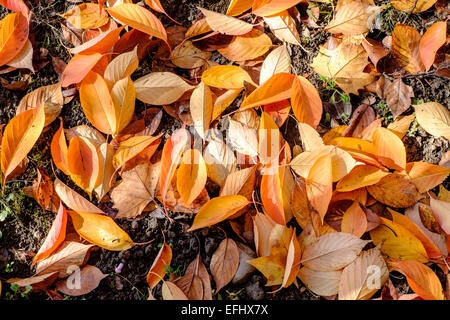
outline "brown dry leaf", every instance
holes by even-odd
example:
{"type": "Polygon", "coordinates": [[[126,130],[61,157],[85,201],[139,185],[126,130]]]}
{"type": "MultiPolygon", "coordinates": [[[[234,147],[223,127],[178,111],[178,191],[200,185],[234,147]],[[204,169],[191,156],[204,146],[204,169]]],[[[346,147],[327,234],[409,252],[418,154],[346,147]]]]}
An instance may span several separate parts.
{"type": "Polygon", "coordinates": [[[36,269],[36,275],[42,275],[57,272],[59,278],[64,278],[68,276],[74,269],[70,270],[70,266],[82,266],[87,260],[90,251],[93,246],[92,244],[87,245],[77,242],[65,240],[58,248],[51,256],[44,260],[38,262],[36,269]]]}
{"type": "Polygon", "coordinates": [[[10,279],[7,281],[8,283],[15,284],[20,287],[24,287],[31,286],[33,290],[37,291],[40,290],[45,290],[56,281],[57,277],[57,272],[52,272],[54,273],[50,273],[42,275],[34,276],[27,278],[23,279],[19,278],[14,278],[10,279]]]}
{"type": "MultiPolygon", "coordinates": [[[[375,114],[374,110],[370,106],[366,104],[361,104],[357,109],[353,111],[349,126],[342,132],[342,136],[362,138],[364,134],[369,128],[375,120],[375,114]]],[[[371,139],[372,134],[370,134],[371,139]]]]}
{"type": "Polygon", "coordinates": [[[421,59],[419,49],[419,44],[421,37],[418,31],[413,28],[409,26],[404,25],[400,23],[397,23],[393,31],[392,36],[392,49],[393,55],[403,68],[410,73],[415,73],[425,71],[425,67],[421,59]]]}
{"type": "Polygon", "coordinates": [[[369,194],[378,201],[394,208],[405,208],[413,205],[422,198],[415,185],[406,174],[398,173],[391,173],[384,177],[375,184],[367,187],[369,194]]]}
{"type": "Polygon", "coordinates": [[[345,42],[341,42],[335,49],[331,50],[321,47],[318,56],[315,57],[311,66],[320,75],[329,79],[336,78],[336,84],[340,87],[347,93],[353,93],[358,95],[358,90],[363,88],[374,80],[374,78],[371,74],[363,72],[368,63],[368,55],[362,46],[345,42]]]}
{"type": "Polygon", "coordinates": [[[272,45],[271,39],[263,32],[257,29],[254,29],[245,35],[236,36],[226,48],[218,49],[218,50],[223,56],[229,60],[233,61],[237,61],[252,60],[261,56],[267,52],[272,45]]]}
{"type": "Polygon", "coordinates": [[[346,266],[354,261],[363,248],[369,241],[362,240],[352,234],[341,232],[336,232],[323,235],[318,238],[317,241],[305,247],[302,256],[301,263],[306,267],[316,271],[336,271],[346,266]]]}
{"type": "Polygon", "coordinates": [[[179,287],[190,300],[212,300],[212,294],[210,281],[210,277],[205,266],[202,261],[200,254],[198,254],[196,258],[189,264],[185,272],[184,276],[177,281],[177,284],[179,287]]]}
{"type": "Polygon", "coordinates": [[[203,8],[197,7],[202,13],[205,17],[206,21],[213,31],[214,31],[229,35],[243,35],[249,33],[253,29],[253,25],[246,22],[242,20],[226,15],[216,12],[208,10],[203,8]]]}
{"type": "Polygon", "coordinates": [[[162,287],[162,296],[164,300],[189,300],[188,298],[178,286],[174,283],[168,281],[164,281],[162,287]]]}
{"type": "Polygon", "coordinates": [[[142,102],[154,105],[164,105],[173,103],[180,99],[185,92],[195,88],[190,85],[184,80],[176,74],[169,72],[154,72],[137,79],[134,84],[136,91],[136,98],[142,102]]]}
{"type": "Polygon", "coordinates": [[[421,127],[430,134],[436,136],[442,136],[449,140],[450,140],[450,111],[445,107],[439,103],[435,102],[430,102],[422,104],[415,106],[416,117],[417,121],[421,127]]]}
{"type": "Polygon", "coordinates": [[[385,98],[388,106],[392,112],[395,119],[411,106],[411,99],[414,95],[413,88],[405,84],[400,77],[391,82],[388,79],[386,84],[385,82],[384,93],[385,98]]]}
{"type": "Polygon", "coordinates": [[[253,167],[243,169],[232,173],[228,175],[222,188],[220,192],[220,196],[233,195],[241,195],[246,197],[249,201],[253,199],[252,198],[254,188],[256,180],[256,172],[257,166],[251,166],[253,167]]]}
{"type": "Polygon", "coordinates": [[[121,219],[131,219],[136,217],[142,213],[149,203],[153,201],[159,180],[160,177],[161,163],[152,164],[144,162],[137,165],[133,168],[122,173],[122,181],[111,193],[111,199],[114,203],[114,206],[118,211],[116,218],[121,219]]]}
{"type": "Polygon", "coordinates": [[[32,186],[34,198],[42,208],[44,211],[50,208],[54,193],[54,189],[53,182],[46,172],[44,168],[37,168],[37,180],[34,181],[32,186]]]}
{"type": "Polygon", "coordinates": [[[56,283],[56,289],[66,295],[73,296],[78,296],[86,294],[92,291],[97,288],[101,280],[109,276],[101,272],[101,270],[94,266],[86,265],[79,271],[75,271],[72,276],[65,280],[62,280],[56,283]]]}
{"type": "Polygon", "coordinates": [[[342,275],[340,280],[338,296],[339,300],[368,300],[382,287],[389,277],[389,271],[379,248],[377,247],[367,251],[363,251],[354,261],[343,269],[342,275]]]}
{"type": "Polygon", "coordinates": [[[173,56],[171,62],[175,65],[181,68],[187,69],[191,69],[198,68],[204,65],[208,61],[211,56],[210,52],[200,50],[194,46],[192,42],[188,40],[183,42],[177,46],[173,50],[173,56]]]}
{"type": "Polygon", "coordinates": [[[216,293],[226,285],[232,280],[235,274],[238,269],[239,263],[239,252],[238,248],[236,244],[232,239],[226,238],[221,242],[216,250],[213,254],[211,260],[210,267],[211,273],[213,277],[216,284],[216,293]]]}
{"type": "Polygon", "coordinates": [[[286,42],[295,45],[301,45],[301,40],[299,32],[298,32],[296,23],[287,10],[286,10],[276,15],[270,16],[265,16],[264,20],[270,28],[272,32],[277,38],[283,42],[286,42]]]}

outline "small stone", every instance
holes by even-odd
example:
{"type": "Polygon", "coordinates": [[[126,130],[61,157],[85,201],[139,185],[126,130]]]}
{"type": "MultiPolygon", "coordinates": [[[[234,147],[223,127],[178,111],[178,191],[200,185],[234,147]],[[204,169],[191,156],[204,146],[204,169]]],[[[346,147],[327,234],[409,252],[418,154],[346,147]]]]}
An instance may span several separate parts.
{"type": "Polygon", "coordinates": [[[263,288],[262,281],[261,277],[257,275],[254,275],[251,280],[247,285],[245,288],[245,290],[247,294],[250,298],[252,300],[258,301],[264,299],[265,293],[263,288]]]}
{"type": "Polygon", "coordinates": [[[240,258],[238,269],[235,274],[232,280],[232,284],[241,284],[245,282],[249,277],[256,269],[246,261],[257,258],[256,254],[247,246],[239,242],[236,242],[239,252],[239,260],[240,258]]]}
{"type": "Polygon", "coordinates": [[[130,258],[130,253],[127,249],[126,251],[123,251],[119,252],[119,253],[118,257],[123,260],[126,260],[130,258]]]}
{"type": "Polygon", "coordinates": [[[115,286],[116,290],[121,291],[123,288],[123,283],[121,279],[119,279],[121,278],[117,276],[113,279],[115,279],[115,286]]]}
{"type": "Polygon", "coordinates": [[[153,250],[153,246],[150,244],[151,245],[147,245],[145,248],[145,251],[144,251],[146,255],[150,255],[151,254],[153,250]]]}
{"type": "Polygon", "coordinates": [[[134,230],[138,229],[139,225],[138,221],[132,221],[131,226],[132,229],[134,230]]]}

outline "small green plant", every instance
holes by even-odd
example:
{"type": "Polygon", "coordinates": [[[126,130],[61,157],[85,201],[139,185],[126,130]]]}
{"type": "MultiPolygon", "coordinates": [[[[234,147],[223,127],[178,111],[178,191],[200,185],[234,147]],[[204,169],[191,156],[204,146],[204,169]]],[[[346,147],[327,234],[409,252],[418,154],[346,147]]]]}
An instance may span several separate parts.
{"type": "Polygon", "coordinates": [[[168,275],[173,274],[179,276],[177,277],[181,277],[184,273],[184,266],[179,265],[175,270],[172,266],[165,266],[165,271],[167,276],[168,275]]]}
{"type": "Polygon", "coordinates": [[[32,290],[32,286],[26,286],[23,291],[17,284],[14,283],[10,285],[11,292],[6,292],[5,297],[8,300],[16,300],[19,298],[21,298],[28,299],[28,295],[31,291],[32,290]]]}
{"type": "Polygon", "coordinates": [[[386,124],[393,122],[394,118],[391,111],[387,105],[386,103],[378,103],[378,107],[380,108],[381,112],[386,124]]]}
{"type": "Polygon", "coordinates": [[[418,129],[418,125],[417,118],[414,118],[413,122],[412,122],[408,131],[406,134],[406,136],[411,137],[417,136],[416,135],[418,129]]]}
{"type": "Polygon", "coordinates": [[[14,270],[14,261],[10,261],[12,262],[7,262],[5,266],[5,270],[4,268],[5,273],[12,273],[14,270]]]}
{"type": "Polygon", "coordinates": [[[239,300],[239,294],[245,289],[243,288],[238,291],[236,292],[231,292],[227,290],[226,291],[228,295],[229,300],[239,300]]]}
{"type": "Polygon", "coordinates": [[[350,97],[348,96],[344,93],[339,90],[336,86],[336,79],[334,78],[329,79],[325,77],[321,76],[320,75],[321,80],[325,82],[325,89],[322,89],[321,92],[326,91],[331,91],[332,93],[330,99],[330,103],[335,103],[341,101],[345,103],[350,101],[350,97]],[[339,100],[337,100],[336,96],[338,96],[339,100]]]}
{"type": "Polygon", "coordinates": [[[3,199],[4,198],[0,198],[0,222],[2,222],[6,219],[8,215],[12,214],[12,210],[8,204],[8,202],[12,201],[14,197],[14,193],[10,193],[3,199]]]}

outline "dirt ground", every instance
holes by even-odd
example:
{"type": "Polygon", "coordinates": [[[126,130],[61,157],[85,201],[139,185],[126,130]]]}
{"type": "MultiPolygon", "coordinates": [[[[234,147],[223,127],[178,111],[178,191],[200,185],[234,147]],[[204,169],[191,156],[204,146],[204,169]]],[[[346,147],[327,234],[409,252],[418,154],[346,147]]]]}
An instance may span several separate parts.
{"type": "MultiPolygon", "coordinates": [[[[89,294],[77,298],[65,297],[69,299],[102,299],[135,300],[148,299],[146,275],[159,250],[158,245],[163,242],[163,231],[167,243],[171,244],[173,251],[172,267],[182,274],[187,266],[200,252],[203,261],[208,269],[213,252],[224,237],[222,230],[214,227],[189,233],[184,231],[192,224],[193,216],[185,214],[173,214],[175,221],[171,223],[163,217],[150,214],[137,221],[117,221],[135,242],[144,242],[154,239],[153,243],[143,246],[136,246],[124,252],[113,252],[99,248],[91,253],[88,263],[96,266],[109,276],[101,282],[99,287],[89,294]],[[120,263],[125,264],[120,274],[113,272],[120,263]]],[[[38,251],[54,218],[54,213],[44,212],[34,200],[25,195],[23,188],[30,185],[36,176],[36,167],[44,167],[53,179],[54,175],[51,167],[50,140],[59,125],[56,120],[43,135],[28,156],[30,163],[25,173],[6,185],[4,198],[0,198],[0,211],[9,210],[7,217],[0,225],[0,279],[5,280],[14,277],[28,277],[32,275],[30,254],[38,251]]],[[[56,14],[65,12],[72,4],[65,0],[47,1],[42,0],[31,7],[35,14],[31,32],[39,46],[48,50],[48,57],[57,57],[66,61],[70,59],[59,23],[62,19],[56,14]]],[[[274,289],[265,285],[265,278],[255,271],[244,283],[226,286],[221,292],[220,298],[249,300],[274,299],[314,300],[319,298],[298,282],[298,287],[292,286],[274,294],[269,293],[274,289]]],[[[288,44],[296,74],[308,74],[310,80],[321,93],[322,101],[328,102],[332,92],[323,89],[323,81],[312,71],[310,64],[329,35],[318,28],[302,38],[304,49],[288,44]]],[[[407,161],[422,161],[437,163],[444,152],[449,149],[449,141],[433,137],[413,124],[404,140],[407,150],[407,161]]],[[[31,81],[24,91],[10,90],[0,87],[0,123],[7,123],[15,114],[17,104],[25,94],[41,86],[55,83],[59,80],[50,60],[46,66],[31,76],[31,81]]],[[[163,0],[162,3],[169,15],[187,27],[201,15],[196,6],[224,13],[229,0],[163,0]]],[[[449,79],[432,75],[405,78],[405,82],[414,88],[415,101],[436,101],[445,106],[450,106],[449,79]]],[[[376,30],[368,36],[379,41],[391,33],[395,24],[404,20],[406,14],[390,8],[383,11],[382,19],[383,25],[382,30],[376,30]]],[[[77,95],[70,103],[65,105],[61,114],[65,128],[88,123],[82,111],[77,95]]],[[[411,14],[404,23],[414,27],[421,33],[435,21],[442,20],[444,16],[436,16],[434,8],[420,14],[411,14]]],[[[354,111],[363,101],[370,101],[378,116],[387,117],[390,113],[385,107],[385,102],[372,93],[364,92],[359,96],[351,95],[350,100],[354,111]]],[[[45,293],[31,293],[25,297],[15,294],[5,284],[1,298],[28,299],[49,299],[45,293]]],[[[298,138],[298,132],[293,121],[288,121],[281,129],[290,144],[298,138]]],[[[181,125],[165,112],[160,130],[167,130],[166,137],[181,125]]],[[[402,275],[396,274],[391,279],[401,293],[411,292],[402,275]]],[[[80,193],[86,194],[56,169],[56,176],[80,193]]],[[[23,75],[18,72],[0,75],[9,82],[21,80],[23,75]]],[[[231,229],[227,222],[218,225],[232,238],[242,242],[231,229]]],[[[330,129],[330,122],[324,117],[318,130],[324,132],[330,129]]],[[[163,15],[157,15],[167,27],[175,24],[163,15]]],[[[135,75],[145,74],[151,71],[141,66],[150,64],[142,63],[135,75]]],[[[329,18],[321,14],[319,26],[326,25],[329,18]]],[[[8,12],[0,6],[0,19],[8,12]]],[[[137,111],[143,110],[143,105],[137,101],[137,111]]],[[[337,119],[338,124],[346,124],[347,119],[337,119]]],[[[101,203],[100,207],[108,211],[108,204],[101,203]]],[[[158,286],[155,297],[159,297],[160,288],[158,286]]],[[[218,59],[224,59],[218,54],[212,56],[218,59]]],[[[324,5],[324,12],[332,7],[324,5]]],[[[406,114],[414,112],[411,107],[406,114]]],[[[247,243],[251,248],[254,243],[247,243]]],[[[151,54],[146,58],[151,60],[151,54]]]]}

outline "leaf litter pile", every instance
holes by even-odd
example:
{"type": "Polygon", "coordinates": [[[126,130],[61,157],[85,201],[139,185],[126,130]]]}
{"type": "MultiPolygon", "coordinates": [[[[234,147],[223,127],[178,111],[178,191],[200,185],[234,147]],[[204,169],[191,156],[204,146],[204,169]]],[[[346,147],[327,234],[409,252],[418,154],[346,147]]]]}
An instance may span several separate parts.
{"type": "MultiPolygon", "coordinates": [[[[227,0],[223,12],[192,5],[194,20],[183,26],[166,12],[167,4],[158,0],[74,2],[52,17],[51,31],[58,32],[66,57],[51,56],[36,38],[34,19],[43,19],[36,1],[0,0],[3,9],[0,24],[0,67],[2,91],[27,91],[14,106],[14,114],[2,126],[1,155],[2,187],[2,241],[8,237],[6,224],[18,218],[9,206],[18,189],[51,217],[37,250],[6,248],[0,254],[2,297],[14,299],[40,293],[41,298],[60,299],[94,293],[100,285],[116,291],[128,283],[141,299],[238,299],[250,276],[264,280],[262,295],[247,293],[246,299],[276,298],[285,291],[309,293],[309,298],[349,300],[449,299],[450,197],[448,176],[450,172],[450,113],[448,107],[449,52],[447,26],[449,8],[443,0],[340,0],[336,1],[276,0],[227,0]],[[411,158],[411,140],[416,137],[433,140],[440,157],[429,162],[411,158]],[[111,268],[101,270],[90,261],[99,252],[115,251],[121,259],[111,268]],[[57,76],[51,83],[27,88],[34,75],[50,63],[57,76]],[[146,241],[134,241],[131,230],[149,218],[157,222],[146,241]],[[437,80],[445,84],[441,99],[425,99],[415,94],[437,80]],[[75,108],[75,100],[87,121],[68,126],[68,108],[75,108]],[[120,273],[134,267],[146,270],[133,280],[146,285],[139,290],[120,273]],[[205,255],[200,244],[211,233],[220,239],[205,255]],[[41,152],[51,160],[43,166],[34,155],[45,136],[48,142],[41,152]],[[28,267],[25,277],[15,275],[13,256],[28,267]],[[193,239],[183,242],[185,248],[174,245],[172,226],[178,225],[177,236],[193,239]],[[190,261],[176,260],[181,250],[192,250],[190,261]],[[130,263],[129,251],[144,246],[145,250],[130,263]],[[295,67],[304,56],[309,72],[304,73],[295,67]],[[420,15],[435,15],[429,24],[420,15]],[[323,41],[313,42],[320,33],[323,41]],[[133,228],[124,227],[132,220],[133,228]]],[[[171,11],[181,12],[187,4],[180,0],[171,11]]]]}

